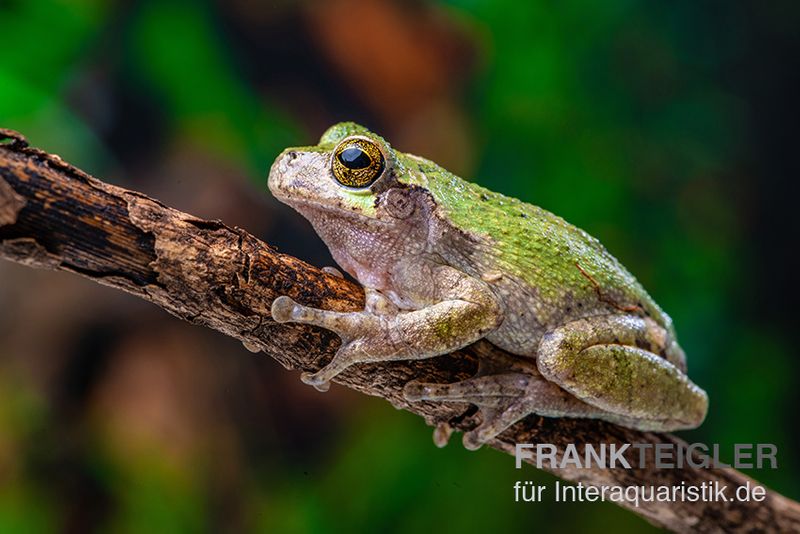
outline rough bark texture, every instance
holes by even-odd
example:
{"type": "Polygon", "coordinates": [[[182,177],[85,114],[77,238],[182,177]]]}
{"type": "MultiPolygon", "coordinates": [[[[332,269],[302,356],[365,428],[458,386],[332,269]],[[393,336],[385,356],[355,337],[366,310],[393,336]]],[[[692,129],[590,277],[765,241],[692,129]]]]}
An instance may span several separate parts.
{"type": "MultiPolygon", "coordinates": [[[[269,318],[270,302],[283,293],[305,304],[336,310],[355,310],[363,307],[363,292],[357,285],[323,272],[301,260],[279,253],[243,230],[215,221],[202,220],[168,207],[140,193],[106,184],[67,164],[57,157],[27,146],[25,139],[14,131],[0,130],[0,257],[34,267],[70,271],[144,298],[184,320],[212,328],[262,350],[288,368],[314,372],[330,359],[339,344],[337,336],[316,327],[277,324],[269,318]]],[[[336,382],[367,394],[384,398],[396,406],[422,416],[430,425],[448,420],[457,429],[475,424],[466,405],[407,404],[401,394],[403,385],[411,379],[449,383],[474,373],[479,353],[498,350],[483,342],[455,353],[420,362],[360,365],[341,375],[336,382]]],[[[764,502],[726,502],[643,503],[638,507],[626,506],[655,524],[680,532],[800,531],[800,505],[770,490],[764,502]]],[[[491,446],[513,455],[515,443],[553,443],[561,449],[568,444],[631,443],[685,443],[671,435],[639,432],[599,421],[530,417],[503,433],[491,446]]],[[[696,485],[713,482],[729,487],[729,496],[734,488],[753,480],[730,468],[655,469],[651,456],[647,467],[630,469],[551,469],[556,475],[570,481],[596,485],[696,485]]]]}

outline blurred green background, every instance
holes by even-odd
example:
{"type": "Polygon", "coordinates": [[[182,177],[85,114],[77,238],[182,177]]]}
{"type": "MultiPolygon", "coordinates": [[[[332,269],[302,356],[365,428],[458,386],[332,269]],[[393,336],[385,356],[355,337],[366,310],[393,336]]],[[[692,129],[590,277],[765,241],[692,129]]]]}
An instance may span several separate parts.
{"type": "MultiPolygon", "coordinates": [[[[333,262],[307,222],[269,197],[264,180],[271,161],[287,145],[312,143],[335,120],[356,120],[385,135],[397,148],[426,156],[488,187],[543,206],[596,235],[642,282],[674,320],[695,381],[708,391],[712,405],[705,425],[683,437],[709,443],[776,443],[781,467],[749,474],[790,497],[799,498],[797,326],[797,140],[800,2],[731,2],[454,0],[437,2],[387,0],[304,2],[197,1],[3,0],[0,4],[0,126],[17,129],[41,147],[108,181],[142,191],[183,210],[246,228],[283,250],[323,266],[333,262]]],[[[133,298],[66,274],[38,272],[4,262],[0,266],[0,532],[272,532],[588,530],[651,531],[652,525],[610,504],[514,504],[514,480],[554,481],[536,470],[516,471],[511,458],[489,450],[467,454],[457,441],[438,451],[421,419],[339,387],[320,395],[263,355],[251,355],[230,339],[180,322],[133,298]]]]}

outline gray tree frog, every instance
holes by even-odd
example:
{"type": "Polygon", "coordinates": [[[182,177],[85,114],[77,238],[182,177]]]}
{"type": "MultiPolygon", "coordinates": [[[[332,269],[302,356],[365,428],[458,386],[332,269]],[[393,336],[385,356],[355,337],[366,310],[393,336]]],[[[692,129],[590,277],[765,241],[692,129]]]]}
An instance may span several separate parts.
{"type": "Polygon", "coordinates": [[[475,449],[527,415],[599,418],[636,429],[662,431],[697,427],[707,414],[707,394],[687,378],[685,356],[678,344],[672,322],[635,279],[595,238],[543,209],[491,191],[457,177],[429,160],[392,149],[383,138],[354,123],[339,123],[326,131],[317,146],[286,149],[274,162],[267,181],[273,194],[309,219],[339,265],[365,286],[366,304],[364,311],[343,313],[306,307],[283,295],[275,300],[271,309],[273,320],[318,325],[339,334],[343,343],[331,362],[316,373],[303,373],[302,381],[325,391],[331,378],[357,363],[423,359],[451,352],[483,338],[532,364],[530,369],[485,367],[473,378],[452,384],[408,383],[403,391],[407,400],[473,403],[481,409],[482,424],[464,435],[464,446],[475,449]]]}

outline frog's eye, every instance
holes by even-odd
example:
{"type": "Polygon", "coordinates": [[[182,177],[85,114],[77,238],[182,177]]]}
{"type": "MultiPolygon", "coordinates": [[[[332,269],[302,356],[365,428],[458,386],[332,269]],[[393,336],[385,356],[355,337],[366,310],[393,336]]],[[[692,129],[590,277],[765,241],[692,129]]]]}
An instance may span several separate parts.
{"type": "Polygon", "coordinates": [[[332,162],[332,170],[334,178],[342,185],[355,188],[365,188],[371,185],[383,172],[385,165],[383,154],[377,145],[368,139],[360,138],[352,138],[342,142],[334,151],[332,162]]]}

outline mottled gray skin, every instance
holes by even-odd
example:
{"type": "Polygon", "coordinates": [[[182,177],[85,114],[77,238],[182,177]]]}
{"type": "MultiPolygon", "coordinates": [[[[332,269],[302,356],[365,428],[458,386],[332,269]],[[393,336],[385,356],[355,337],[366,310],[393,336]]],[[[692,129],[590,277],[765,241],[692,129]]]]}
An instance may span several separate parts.
{"type": "MultiPolygon", "coordinates": [[[[676,340],[671,321],[630,274],[593,237],[540,208],[492,192],[458,178],[428,160],[395,151],[382,138],[357,125],[343,122],[326,131],[318,146],[288,149],[275,160],[268,179],[272,194],[304,215],[328,246],[336,262],[364,286],[368,300],[363,312],[342,313],[308,308],[282,296],[273,303],[272,316],[276,321],[315,324],[332,330],[342,338],[342,345],[332,362],[316,373],[302,375],[303,381],[325,391],[330,380],[351,365],[366,362],[421,359],[451,352],[482,338],[522,358],[516,363],[484,362],[476,377],[456,384],[407,384],[404,395],[410,401],[470,402],[482,408],[483,424],[464,435],[464,446],[475,449],[530,413],[556,417],[596,417],[637,429],[664,431],[699,426],[707,411],[707,395],[686,377],[685,357],[676,340]],[[386,161],[382,173],[367,188],[344,187],[331,170],[336,148],[355,139],[375,144],[386,161]]],[[[440,429],[436,436],[449,435],[440,429]]]]}

